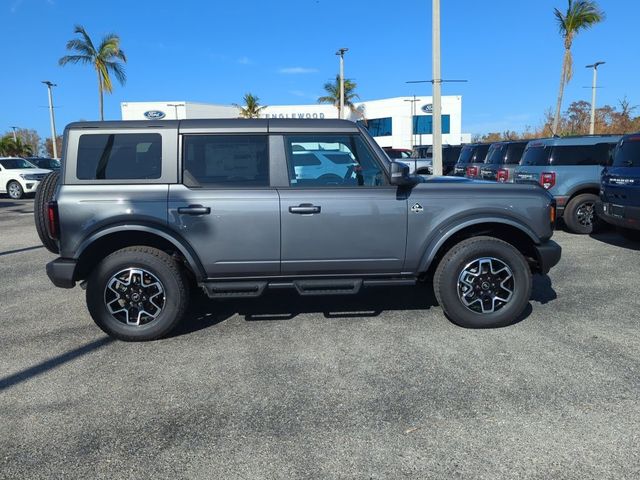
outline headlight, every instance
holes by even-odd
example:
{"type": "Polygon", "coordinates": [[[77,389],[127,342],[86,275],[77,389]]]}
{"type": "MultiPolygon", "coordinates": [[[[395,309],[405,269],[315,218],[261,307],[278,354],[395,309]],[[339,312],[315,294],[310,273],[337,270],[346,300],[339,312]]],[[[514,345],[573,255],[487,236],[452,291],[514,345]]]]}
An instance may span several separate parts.
{"type": "Polygon", "coordinates": [[[25,180],[31,181],[35,181],[39,179],[38,178],[36,175],[32,174],[20,174],[20,177],[25,180]]]}

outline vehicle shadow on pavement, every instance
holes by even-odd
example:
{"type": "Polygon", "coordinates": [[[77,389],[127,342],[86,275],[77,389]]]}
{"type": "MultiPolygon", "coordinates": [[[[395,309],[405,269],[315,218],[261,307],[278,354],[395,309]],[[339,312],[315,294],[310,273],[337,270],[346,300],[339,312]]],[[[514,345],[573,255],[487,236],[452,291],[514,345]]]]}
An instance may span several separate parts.
{"type": "Polygon", "coordinates": [[[420,284],[413,287],[366,288],[357,295],[335,296],[300,296],[294,291],[268,291],[260,297],[224,300],[210,300],[204,294],[194,291],[192,296],[189,310],[183,321],[170,336],[178,336],[194,332],[217,324],[235,315],[240,315],[247,321],[275,321],[290,320],[301,314],[321,313],[326,318],[334,318],[339,319],[377,317],[384,311],[399,310],[425,310],[438,305],[431,284],[420,284]]]}
{"type": "Polygon", "coordinates": [[[590,237],[595,240],[611,245],[635,251],[640,251],[640,241],[636,241],[626,238],[619,233],[614,230],[609,231],[596,233],[594,234],[590,234],[590,237]]]}
{"type": "MultiPolygon", "coordinates": [[[[188,312],[183,321],[169,336],[174,337],[192,333],[215,325],[239,314],[247,321],[283,321],[290,320],[302,314],[323,314],[325,318],[340,319],[375,317],[386,311],[426,310],[438,305],[431,284],[427,283],[409,287],[368,288],[356,295],[303,297],[292,291],[267,291],[262,297],[227,300],[211,300],[199,291],[193,291],[188,312]]],[[[551,280],[548,275],[534,275],[531,301],[543,304],[549,303],[558,297],[552,286],[551,280]]],[[[514,324],[525,320],[532,312],[532,307],[530,302],[514,324]]]]}

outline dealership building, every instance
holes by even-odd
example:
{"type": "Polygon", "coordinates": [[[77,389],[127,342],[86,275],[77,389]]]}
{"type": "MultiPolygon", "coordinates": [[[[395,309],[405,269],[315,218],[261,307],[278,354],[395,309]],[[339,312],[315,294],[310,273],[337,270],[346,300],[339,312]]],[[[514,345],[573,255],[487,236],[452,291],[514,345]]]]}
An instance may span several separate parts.
{"type": "MultiPolygon", "coordinates": [[[[432,98],[424,96],[396,97],[355,103],[355,112],[349,111],[347,118],[352,121],[363,122],[377,142],[383,147],[410,148],[415,145],[432,145],[432,98]]],[[[238,107],[230,105],[221,105],[182,101],[168,102],[121,102],[122,120],[192,119],[213,118],[237,118],[239,113],[238,107]]],[[[462,133],[462,96],[442,96],[442,122],[443,144],[457,145],[470,142],[472,136],[468,133],[462,133]]],[[[332,105],[311,104],[307,105],[294,105],[268,106],[262,110],[261,118],[308,118],[321,119],[338,118],[338,109],[332,105]]]]}

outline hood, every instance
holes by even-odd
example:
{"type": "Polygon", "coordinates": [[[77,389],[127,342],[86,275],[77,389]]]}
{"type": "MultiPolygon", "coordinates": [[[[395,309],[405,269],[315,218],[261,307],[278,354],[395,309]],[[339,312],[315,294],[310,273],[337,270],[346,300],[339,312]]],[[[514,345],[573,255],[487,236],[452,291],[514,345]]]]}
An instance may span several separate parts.
{"type": "Polygon", "coordinates": [[[34,168],[27,168],[23,169],[8,169],[4,171],[16,174],[25,174],[46,175],[53,171],[48,169],[34,168]]]}

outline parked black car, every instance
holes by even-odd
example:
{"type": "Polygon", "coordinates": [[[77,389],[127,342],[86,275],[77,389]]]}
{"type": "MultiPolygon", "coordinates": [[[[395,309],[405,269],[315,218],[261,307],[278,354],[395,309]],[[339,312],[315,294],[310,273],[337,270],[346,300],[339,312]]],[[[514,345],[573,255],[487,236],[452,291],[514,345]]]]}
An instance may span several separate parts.
{"type": "Polygon", "coordinates": [[[47,169],[56,171],[60,169],[61,165],[60,161],[56,159],[45,157],[28,157],[25,159],[34,164],[38,167],[43,169],[47,169]]]}
{"type": "Polygon", "coordinates": [[[470,144],[466,145],[461,149],[460,154],[454,166],[452,174],[455,176],[465,176],[467,166],[473,163],[482,163],[486,157],[490,144],[477,143],[475,144],[470,144]]]}
{"type": "Polygon", "coordinates": [[[484,163],[480,168],[479,174],[481,179],[503,182],[513,182],[514,176],[514,171],[520,161],[528,141],[507,141],[505,142],[498,142],[491,145],[484,163]]]}
{"type": "MultiPolygon", "coordinates": [[[[443,175],[451,175],[454,166],[458,159],[460,153],[464,145],[442,145],[443,165],[443,175]]],[[[432,175],[433,173],[432,161],[433,153],[433,147],[429,145],[430,146],[415,146],[412,154],[412,158],[417,159],[426,159],[429,161],[426,169],[427,174],[432,175]]],[[[417,173],[425,173],[420,171],[417,173]]]]}

